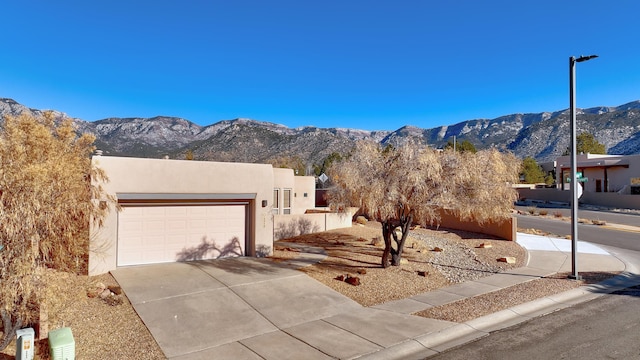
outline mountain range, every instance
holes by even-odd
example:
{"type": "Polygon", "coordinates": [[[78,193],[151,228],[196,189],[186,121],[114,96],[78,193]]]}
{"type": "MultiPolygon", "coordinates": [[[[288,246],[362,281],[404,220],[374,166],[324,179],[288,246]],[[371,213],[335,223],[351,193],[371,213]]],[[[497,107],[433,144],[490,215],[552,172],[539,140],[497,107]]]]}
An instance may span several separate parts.
{"type": "MultiPolygon", "coordinates": [[[[184,158],[188,152],[197,160],[227,161],[263,163],[285,158],[298,158],[307,165],[320,164],[331,152],[347,153],[358,140],[369,140],[397,146],[411,139],[437,148],[442,147],[455,138],[459,141],[468,140],[479,149],[493,147],[512,152],[520,158],[531,156],[539,162],[551,161],[562,154],[569,145],[569,109],[563,111],[507,115],[492,119],[477,119],[465,121],[452,125],[425,129],[413,126],[405,126],[393,131],[374,131],[340,128],[320,128],[311,126],[291,128],[278,124],[247,119],[224,120],[208,126],[201,126],[183,118],[159,116],[151,118],[110,118],[94,121],[73,118],[79,132],[93,133],[96,137],[96,145],[105,155],[184,158]]],[[[636,101],[614,107],[597,107],[577,110],[577,123],[578,133],[585,131],[593,134],[598,141],[604,144],[609,154],[640,154],[640,101],[636,101]]],[[[9,98],[0,98],[0,117],[25,113],[40,116],[45,110],[29,108],[9,98]]],[[[62,112],[53,110],[56,117],[68,117],[62,112]]]]}

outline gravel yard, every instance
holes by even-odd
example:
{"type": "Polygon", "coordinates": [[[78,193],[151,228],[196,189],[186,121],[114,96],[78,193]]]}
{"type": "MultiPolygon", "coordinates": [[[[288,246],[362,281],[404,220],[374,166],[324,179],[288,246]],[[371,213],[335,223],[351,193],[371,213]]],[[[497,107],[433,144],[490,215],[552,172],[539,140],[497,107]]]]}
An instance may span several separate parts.
{"type": "MultiPolygon", "coordinates": [[[[400,267],[380,268],[380,261],[384,245],[380,242],[381,234],[380,224],[370,221],[366,226],[355,225],[351,228],[300,236],[285,241],[307,244],[324,248],[329,256],[323,261],[303,269],[308,275],[365,306],[370,306],[411,296],[457,283],[473,280],[512,268],[518,268],[525,264],[526,251],[514,242],[485,237],[480,234],[446,230],[416,229],[409,233],[404,256],[409,261],[400,267]],[[346,274],[360,278],[360,286],[354,286],[335,279],[346,274]],[[513,265],[497,261],[502,257],[514,257],[516,261],[513,265]],[[443,251],[434,251],[437,247],[443,251]]],[[[568,280],[566,273],[531,281],[502,290],[466,299],[430,309],[415,315],[457,322],[463,322],[552,294],[563,292],[590,283],[596,283],[615,275],[614,273],[595,273],[583,272],[581,281],[568,280]]],[[[296,249],[277,245],[273,257],[276,261],[296,256],[296,249]]]]}
{"type": "MultiPolygon", "coordinates": [[[[483,236],[479,234],[445,230],[415,229],[409,233],[403,256],[407,261],[400,266],[383,269],[380,265],[384,244],[381,238],[381,227],[379,223],[370,222],[365,225],[355,225],[351,228],[299,236],[284,241],[305,244],[324,248],[329,256],[324,261],[302,269],[308,275],[365,306],[369,306],[404,298],[450,285],[491,275],[507,269],[520,267],[525,263],[526,252],[516,243],[483,236]],[[348,276],[360,278],[360,286],[354,286],[335,278],[348,276]],[[497,260],[502,257],[514,257],[517,263],[509,264],[497,260]],[[480,247],[481,243],[487,247],[480,247]]],[[[276,249],[273,256],[275,260],[290,258],[295,255],[295,249],[279,246],[276,241],[276,249]]]]}

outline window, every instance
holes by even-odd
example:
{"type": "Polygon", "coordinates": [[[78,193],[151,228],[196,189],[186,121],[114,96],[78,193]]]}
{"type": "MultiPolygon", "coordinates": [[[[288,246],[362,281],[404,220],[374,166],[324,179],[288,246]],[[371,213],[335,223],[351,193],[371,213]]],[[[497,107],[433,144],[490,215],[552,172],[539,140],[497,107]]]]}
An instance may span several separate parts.
{"type": "Polygon", "coordinates": [[[279,214],[279,189],[274,189],[273,198],[273,208],[272,210],[273,214],[279,214]]]}
{"type": "Polygon", "coordinates": [[[284,189],[283,196],[283,214],[291,214],[291,189],[284,189]]]}

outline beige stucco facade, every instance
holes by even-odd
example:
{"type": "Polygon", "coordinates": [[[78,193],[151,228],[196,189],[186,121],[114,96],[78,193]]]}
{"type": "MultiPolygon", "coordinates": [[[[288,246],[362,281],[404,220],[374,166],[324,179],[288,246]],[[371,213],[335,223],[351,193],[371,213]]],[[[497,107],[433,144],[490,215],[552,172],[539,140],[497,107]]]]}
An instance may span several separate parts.
{"type": "Polygon", "coordinates": [[[289,215],[304,214],[306,210],[315,208],[315,178],[312,176],[295,176],[293,169],[279,168],[273,168],[274,180],[273,190],[274,189],[273,199],[271,202],[273,215],[289,215]]]}
{"type": "MultiPolygon", "coordinates": [[[[114,195],[122,206],[133,203],[152,203],[189,205],[195,203],[225,204],[230,203],[245,204],[247,219],[247,242],[246,255],[250,256],[271,254],[273,247],[273,217],[271,211],[275,173],[271,165],[196,161],[95,156],[92,160],[93,164],[106,171],[109,181],[101,185],[108,193],[114,195]]],[[[118,220],[118,213],[113,206],[102,228],[91,227],[91,244],[89,260],[89,273],[93,275],[107,272],[116,268],[117,264],[118,220]]],[[[282,182],[290,183],[293,189],[295,181],[282,174],[282,182]]]]}
{"type": "MultiPolygon", "coordinates": [[[[589,180],[581,183],[584,192],[617,192],[623,194],[629,194],[632,186],[638,186],[640,181],[640,155],[612,155],[590,154],[577,154],[577,171],[581,173],[583,177],[589,180]]],[[[562,184],[561,189],[566,190],[570,189],[567,179],[570,175],[571,160],[570,156],[561,156],[556,161],[556,180],[558,184],[562,184]]]]}
{"type": "MultiPolygon", "coordinates": [[[[640,155],[614,155],[592,154],[577,154],[577,170],[587,181],[580,181],[577,191],[580,203],[617,208],[640,209],[640,155]]],[[[557,188],[535,189],[518,189],[520,199],[567,203],[571,201],[570,183],[568,179],[570,175],[571,161],[570,156],[561,156],[555,162],[547,164],[553,165],[555,169],[557,188]]]]}

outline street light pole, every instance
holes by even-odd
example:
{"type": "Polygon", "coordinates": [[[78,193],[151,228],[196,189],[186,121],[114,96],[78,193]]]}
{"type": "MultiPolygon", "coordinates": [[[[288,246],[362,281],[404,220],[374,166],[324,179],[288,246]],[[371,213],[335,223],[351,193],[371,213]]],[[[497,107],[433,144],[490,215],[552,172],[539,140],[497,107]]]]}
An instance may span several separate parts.
{"type": "Polygon", "coordinates": [[[576,129],[576,99],[575,90],[576,86],[575,75],[575,63],[586,61],[598,57],[597,55],[590,55],[588,56],[582,56],[576,59],[573,55],[569,59],[570,101],[570,113],[571,151],[571,165],[570,186],[572,195],[571,198],[571,228],[572,250],[572,272],[568,277],[579,281],[581,278],[577,270],[577,253],[578,231],[578,201],[577,188],[578,184],[577,177],[577,152],[576,129]]]}

